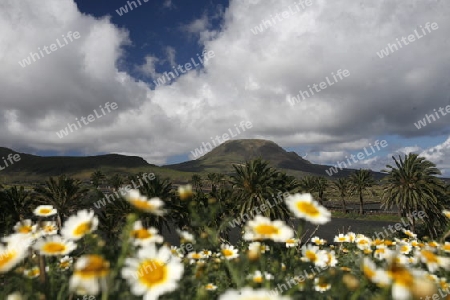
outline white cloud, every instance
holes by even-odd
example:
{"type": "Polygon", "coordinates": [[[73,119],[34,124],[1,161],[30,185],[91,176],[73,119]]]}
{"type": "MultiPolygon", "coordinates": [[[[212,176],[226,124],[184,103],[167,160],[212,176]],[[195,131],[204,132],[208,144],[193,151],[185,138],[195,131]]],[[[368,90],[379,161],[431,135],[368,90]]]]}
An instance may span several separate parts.
{"type": "MultiPolygon", "coordinates": [[[[168,157],[189,152],[211,137],[222,133],[242,120],[251,121],[254,127],[238,138],[268,138],[284,146],[314,146],[319,154],[317,162],[331,160],[340,154],[356,151],[380,135],[415,137],[449,129],[445,117],[419,130],[412,124],[433,109],[447,104],[449,95],[447,72],[450,66],[450,52],[442,50],[448,48],[449,6],[445,5],[438,10],[447,14],[437,14],[424,1],[415,0],[409,3],[376,1],[314,1],[311,6],[256,35],[250,30],[260,24],[262,20],[281,12],[295,3],[291,0],[241,1],[231,0],[220,28],[211,28],[207,14],[185,27],[187,32],[195,33],[207,51],[214,51],[215,55],[201,71],[192,71],[179,77],[172,84],[152,89],[116,68],[125,59],[122,46],[130,43],[128,33],[111,24],[110,18],[96,18],[80,13],[72,0],[49,0],[44,2],[3,0],[0,6],[0,78],[0,96],[2,108],[0,115],[0,139],[3,145],[15,148],[28,147],[40,150],[82,150],[88,152],[114,152],[140,155],[153,163],[164,163],[168,157]],[[60,140],[55,133],[77,118],[86,116],[106,101],[118,102],[119,110],[60,140]],[[429,21],[439,23],[439,29],[384,59],[379,59],[375,53],[397,38],[410,33],[429,21]],[[39,47],[47,45],[69,31],[79,31],[83,38],[22,69],[17,62],[39,47]],[[339,69],[348,69],[351,75],[294,106],[290,106],[286,99],[287,94],[295,95],[333,75],[339,69]]],[[[159,75],[154,66],[161,60],[175,61],[175,49],[167,51],[168,57],[156,57],[148,53],[141,71],[153,78],[159,75]]],[[[439,149],[440,156],[433,153],[426,154],[447,164],[444,154],[447,150],[439,149]]],[[[314,161],[312,153],[307,159],[314,161]]]]}

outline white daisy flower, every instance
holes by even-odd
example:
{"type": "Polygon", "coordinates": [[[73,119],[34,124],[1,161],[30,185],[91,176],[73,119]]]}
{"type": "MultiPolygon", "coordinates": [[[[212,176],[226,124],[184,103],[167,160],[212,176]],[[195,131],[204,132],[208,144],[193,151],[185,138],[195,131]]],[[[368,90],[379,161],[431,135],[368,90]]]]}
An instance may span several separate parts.
{"type": "Polygon", "coordinates": [[[37,207],[33,212],[36,216],[45,217],[53,216],[53,215],[57,214],[57,210],[51,205],[41,205],[37,207]]]}
{"type": "Polygon", "coordinates": [[[359,237],[361,237],[360,233],[359,235],[357,235],[353,232],[348,232],[346,235],[347,239],[348,237],[348,242],[353,243],[357,241],[355,240],[359,237]]]}
{"type": "Polygon", "coordinates": [[[265,289],[260,289],[254,290],[248,287],[245,287],[239,290],[228,290],[223,294],[219,298],[219,300],[251,300],[249,299],[256,300],[290,300],[291,298],[287,296],[278,295],[278,292],[274,293],[273,291],[265,289]]]}
{"type": "Polygon", "coordinates": [[[145,247],[138,250],[137,257],[125,259],[125,266],[122,270],[122,277],[127,280],[131,288],[131,292],[135,295],[139,296],[143,295],[145,300],[157,300],[159,296],[176,289],[179,281],[182,276],[184,271],[183,264],[179,261],[170,259],[172,255],[170,249],[164,245],[157,251],[155,244],[150,244],[145,247]]]}
{"type": "Polygon", "coordinates": [[[66,255],[70,253],[75,250],[77,246],[73,241],[64,239],[58,235],[52,235],[41,239],[37,241],[33,248],[35,250],[39,251],[41,255],[49,256],[66,255]]]}
{"type": "Polygon", "coordinates": [[[179,235],[182,243],[186,243],[190,242],[191,243],[195,243],[195,239],[194,235],[186,231],[180,230],[177,229],[177,232],[179,235]]]}
{"type": "Polygon", "coordinates": [[[74,266],[74,271],[69,284],[70,291],[74,291],[76,293],[80,295],[96,295],[100,293],[100,291],[104,291],[107,287],[106,283],[107,277],[110,271],[110,266],[109,262],[105,260],[102,256],[94,254],[89,255],[84,255],[78,259],[74,266]]]}
{"type": "Polygon", "coordinates": [[[294,236],[294,231],[289,227],[282,221],[278,220],[272,221],[268,218],[258,215],[252,220],[248,221],[245,227],[245,233],[242,239],[252,241],[257,240],[270,239],[276,242],[284,242],[294,236]]]}
{"type": "Polygon", "coordinates": [[[362,236],[358,236],[355,241],[356,245],[360,250],[364,250],[370,248],[372,243],[372,240],[370,238],[360,235],[362,236]]]}
{"type": "Polygon", "coordinates": [[[312,197],[310,193],[306,193],[302,194],[297,193],[289,196],[285,200],[287,205],[296,217],[304,219],[314,224],[325,224],[331,220],[331,213],[327,209],[316,202],[312,197]]]}
{"type": "Polygon", "coordinates": [[[343,234],[339,234],[338,236],[335,236],[334,241],[335,242],[339,243],[350,242],[348,236],[343,234]]]}
{"type": "Polygon", "coordinates": [[[178,188],[178,193],[181,200],[186,200],[192,197],[193,196],[192,185],[190,184],[186,184],[188,185],[180,185],[178,188]]]}
{"type": "Polygon", "coordinates": [[[205,287],[205,289],[209,291],[213,291],[217,289],[217,286],[212,283],[208,283],[205,287]]]}
{"type": "Polygon", "coordinates": [[[450,210],[445,210],[447,209],[443,210],[442,212],[446,217],[450,219],[450,210]]]}
{"type": "Polygon", "coordinates": [[[274,279],[274,276],[271,274],[267,272],[264,272],[264,275],[260,270],[256,270],[254,273],[247,276],[247,279],[251,279],[254,283],[261,283],[265,280],[270,280],[274,279]]]}
{"type": "Polygon", "coordinates": [[[143,227],[142,222],[139,220],[134,223],[133,228],[131,232],[131,238],[135,246],[144,246],[150,243],[161,243],[163,242],[163,238],[162,236],[158,234],[158,230],[154,227],[150,227],[147,229],[143,227]]]}
{"type": "Polygon", "coordinates": [[[390,277],[388,272],[383,269],[378,269],[376,266],[369,258],[365,257],[363,260],[362,266],[362,270],[364,274],[369,280],[378,285],[382,287],[385,287],[389,285],[391,281],[390,277]]]}
{"type": "Polygon", "coordinates": [[[290,248],[298,246],[299,243],[299,239],[295,238],[291,238],[285,241],[286,244],[285,244],[287,248],[290,248]]]}
{"type": "Polygon", "coordinates": [[[325,240],[320,238],[316,236],[312,238],[311,241],[313,243],[317,245],[318,246],[325,245],[326,243],[326,241],[325,240]]]}
{"type": "Polygon", "coordinates": [[[73,262],[73,258],[68,256],[63,256],[65,257],[60,258],[59,263],[59,268],[63,269],[61,270],[66,270],[70,268],[72,266],[73,262]]]}
{"type": "Polygon", "coordinates": [[[19,236],[24,236],[20,234],[19,234],[8,237],[9,242],[6,246],[0,245],[0,274],[5,273],[9,271],[21,262],[26,256],[28,252],[28,245],[24,245],[18,240],[19,236]]]}
{"type": "Polygon", "coordinates": [[[147,197],[140,195],[140,194],[139,190],[131,190],[126,194],[125,198],[128,202],[132,204],[132,206],[142,211],[160,216],[164,215],[164,212],[162,208],[164,205],[164,203],[160,198],[156,197],[150,199],[150,201],[147,197]]]}
{"type": "Polygon", "coordinates": [[[317,291],[322,293],[331,289],[331,283],[328,282],[322,278],[315,278],[314,283],[314,289],[317,291]]]}
{"type": "Polygon", "coordinates": [[[57,234],[58,228],[58,227],[55,221],[43,221],[39,224],[39,228],[43,236],[44,235],[52,235],[57,234]]]}
{"type": "Polygon", "coordinates": [[[248,246],[249,251],[260,253],[264,253],[270,250],[270,246],[264,244],[260,242],[251,242],[248,246]]]}
{"type": "Polygon", "coordinates": [[[32,268],[24,270],[23,275],[24,273],[24,276],[30,279],[32,279],[38,277],[40,274],[40,268],[36,266],[32,268]]]}
{"type": "Polygon", "coordinates": [[[313,263],[317,266],[324,267],[326,266],[329,259],[326,251],[324,250],[320,250],[319,247],[314,245],[308,244],[309,245],[304,245],[302,248],[302,261],[312,262],[313,263]]]}
{"type": "Polygon", "coordinates": [[[82,210],[77,212],[77,214],[70,217],[66,220],[62,229],[61,230],[61,235],[67,239],[74,240],[79,240],[87,234],[92,232],[96,230],[98,226],[98,218],[95,216],[93,211],[82,210]]]}
{"type": "Polygon", "coordinates": [[[238,250],[239,249],[235,249],[234,246],[226,244],[222,244],[221,247],[221,253],[223,257],[229,260],[239,257],[238,250]]]}
{"type": "Polygon", "coordinates": [[[212,251],[205,249],[204,249],[200,252],[203,254],[204,258],[208,258],[212,255],[212,251]]]}
{"type": "Polygon", "coordinates": [[[23,234],[28,234],[36,232],[37,226],[37,225],[31,223],[33,222],[29,219],[27,219],[22,221],[17,222],[15,226],[13,228],[16,233],[23,234]]]}

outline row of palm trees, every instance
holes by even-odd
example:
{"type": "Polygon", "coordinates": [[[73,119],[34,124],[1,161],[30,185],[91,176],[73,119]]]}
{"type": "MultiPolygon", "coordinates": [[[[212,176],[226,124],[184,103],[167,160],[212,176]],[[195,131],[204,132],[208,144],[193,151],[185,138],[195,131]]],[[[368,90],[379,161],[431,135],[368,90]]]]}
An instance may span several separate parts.
{"type": "MultiPolygon", "coordinates": [[[[306,176],[299,180],[269,166],[267,162],[257,159],[238,165],[234,165],[234,174],[230,176],[214,173],[208,174],[204,181],[200,175],[193,175],[191,179],[195,194],[192,200],[203,207],[208,207],[209,199],[214,198],[220,208],[211,218],[211,225],[217,225],[228,218],[250,211],[282,193],[310,192],[315,194],[319,202],[324,203],[327,190],[332,190],[339,195],[342,203],[343,211],[347,211],[345,199],[352,195],[357,195],[360,203],[360,214],[364,213],[364,196],[373,192],[372,187],[377,184],[369,170],[357,170],[347,178],[340,178],[334,181],[318,176],[306,176]],[[210,183],[210,191],[205,189],[205,180],[210,183]]],[[[383,192],[381,196],[384,208],[398,207],[401,216],[411,216],[414,211],[424,211],[427,215],[427,228],[431,236],[436,236],[438,232],[435,226],[443,227],[447,223],[441,213],[449,198],[449,186],[436,176],[441,174],[433,163],[415,154],[410,154],[402,158],[394,158],[395,166],[387,165],[386,176],[382,181],[383,192]]],[[[22,187],[13,186],[0,192],[0,203],[5,209],[0,212],[0,221],[5,222],[9,215],[10,224],[31,216],[32,208],[38,204],[52,204],[58,211],[57,221],[60,223],[77,210],[85,208],[92,209],[94,203],[105,196],[97,189],[85,185],[78,180],[63,175],[56,178],[51,178],[45,182],[45,185],[36,187],[33,191],[27,191],[22,187]]],[[[145,220],[146,224],[162,229],[163,227],[170,228],[170,223],[182,228],[190,225],[191,221],[187,207],[188,203],[179,198],[170,180],[157,176],[154,180],[144,182],[139,188],[141,193],[149,197],[160,197],[165,203],[170,213],[164,216],[150,216],[145,220]]],[[[113,201],[97,211],[101,221],[101,228],[104,233],[113,236],[124,221],[126,215],[133,210],[126,201],[113,201]]],[[[270,209],[263,212],[266,216],[276,219],[289,220],[289,212],[283,200],[270,209]]],[[[91,179],[101,180],[101,172],[92,173],[91,179]]],[[[127,178],[135,181],[138,174],[127,178]]],[[[122,183],[127,181],[121,177],[122,183]]]]}

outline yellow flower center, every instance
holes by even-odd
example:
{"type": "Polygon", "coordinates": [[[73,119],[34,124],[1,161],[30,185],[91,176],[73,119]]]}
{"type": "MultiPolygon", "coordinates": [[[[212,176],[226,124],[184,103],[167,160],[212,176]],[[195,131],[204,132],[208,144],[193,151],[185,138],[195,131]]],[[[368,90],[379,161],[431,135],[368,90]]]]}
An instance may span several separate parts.
{"type": "Polygon", "coordinates": [[[315,253],[316,252],[310,251],[306,251],[305,256],[307,258],[311,261],[314,262],[316,261],[317,257],[315,253]]]}
{"type": "Polygon", "coordinates": [[[154,209],[154,206],[149,203],[148,201],[142,200],[131,200],[130,202],[137,208],[143,210],[149,211],[154,209]]]}
{"type": "Polygon", "coordinates": [[[73,233],[76,236],[80,236],[84,235],[89,232],[90,232],[92,226],[91,222],[84,222],[76,227],[73,233]]]}
{"type": "Polygon", "coordinates": [[[133,230],[131,234],[133,238],[138,239],[146,239],[152,237],[152,234],[149,233],[148,230],[144,229],[139,229],[137,230],[133,230]]]}
{"type": "Polygon", "coordinates": [[[166,265],[162,261],[150,259],[141,263],[138,269],[138,280],[146,286],[151,288],[167,281],[168,275],[168,269],[166,265]]]}
{"type": "Polygon", "coordinates": [[[52,210],[53,209],[45,208],[41,208],[39,211],[40,214],[49,214],[52,210]]]}
{"type": "Polygon", "coordinates": [[[260,225],[256,227],[255,230],[256,233],[262,235],[269,235],[278,234],[280,230],[272,225],[260,225]]]}
{"type": "Polygon", "coordinates": [[[60,264],[60,268],[68,268],[70,265],[69,261],[64,261],[66,262],[61,262],[60,264]]]}
{"type": "Polygon", "coordinates": [[[21,226],[19,229],[19,233],[23,233],[24,234],[32,232],[32,227],[30,226],[21,226]]]}
{"type": "Polygon", "coordinates": [[[228,249],[222,249],[222,253],[225,257],[232,256],[234,253],[232,250],[228,249]]]}
{"type": "Polygon", "coordinates": [[[425,250],[424,249],[421,253],[424,258],[425,258],[428,263],[437,263],[438,259],[437,261],[437,256],[432,253],[432,252],[425,250]]]}
{"type": "Polygon", "coordinates": [[[262,283],[263,279],[262,276],[256,276],[258,277],[254,277],[253,280],[255,283],[262,283]]]}
{"type": "Polygon", "coordinates": [[[374,278],[376,273],[375,270],[374,270],[367,265],[364,265],[363,267],[363,271],[367,278],[372,279],[374,278]]]}
{"type": "Polygon", "coordinates": [[[64,244],[56,242],[48,242],[43,246],[42,251],[45,252],[55,254],[64,252],[66,250],[66,246],[64,244]]]}
{"type": "Polygon", "coordinates": [[[6,265],[17,256],[17,252],[13,250],[9,250],[2,253],[0,253],[0,271],[2,271],[2,270],[5,266],[6,265]]]}
{"type": "Polygon", "coordinates": [[[102,277],[106,276],[109,272],[109,263],[102,258],[101,256],[95,255],[88,255],[86,265],[82,268],[75,270],[74,274],[75,274],[84,278],[101,277],[102,277]]]}
{"type": "Polygon", "coordinates": [[[410,287],[414,286],[414,279],[411,273],[407,270],[396,265],[394,265],[390,273],[392,277],[394,282],[405,287],[410,287]]]}
{"type": "Polygon", "coordinates": [[[320,215],[320,213],[316,206],[312,203],[308,202],[304,202],[302,201],[297,203],[297,209],[301,212],[306,214],[307,215],[315,217],[320,215]]]}
{"type": "Polygon", "coordinates": [[[201,259],[202,257],[200,253],[193,253],[192,256],[193,259],[201,259]]]}

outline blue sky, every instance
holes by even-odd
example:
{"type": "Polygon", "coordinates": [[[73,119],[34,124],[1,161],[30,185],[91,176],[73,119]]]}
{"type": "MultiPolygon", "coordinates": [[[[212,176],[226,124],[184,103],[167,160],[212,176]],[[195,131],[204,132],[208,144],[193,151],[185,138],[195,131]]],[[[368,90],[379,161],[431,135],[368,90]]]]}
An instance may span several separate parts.
{"type": "Polygon", "coordinates": [[[419,153],[437,164],[447,176],[450,171],[450,115],[428,122],[424,116],[450,104],[450,58],[448,33],[450,5],[442,1],[413,1],[409,4],[351,0],[325,1],[274,0],[184,1],[178,0],[144,1],[131,11],[128,1],[50,0],[44,2],[4,0],[0,5],[1,63],[0,104],[1,145],[18,151],[42,155],[89,155],[116,153],[143,156],[148,162],[161,165],[193,159],[192,153],[213,137],[227,132],[241,122],[251,122],[254,126],[235,138],[267,138],[315,163],[331,165],[363,150],[376,140],[386,140],[388,145],[369,159],[360,161],[357,166],[379,170],[392,161],[390,156],[411,152],[419,153]],[[117,103],[118,108],[72,131],[67,126],[112,102],[117,103]],[[80,37],[33,62],[31,54],[77,31],[80,37]],[[169,80],[165,73],[194,61],[199,63],[197,67],[178,74],[169,80]],[[291,99],[315,85],[317,91],[292,106],[291,99]],[[325,82],[343,70],[347,70],[349,75],[329,84],[325,82]],[[213,54],[203,65],[198,62],[203,50],[213,54]],[[400,40],[416,32],[423,32],[407,44],[400,40]],[[127,7],[128,13],[117,14],[121,7],[127,7]],[[421,118],[426,126],[415,125],[421,118]],[[166,77],[165,84],[154,85],[166,77]]]}

